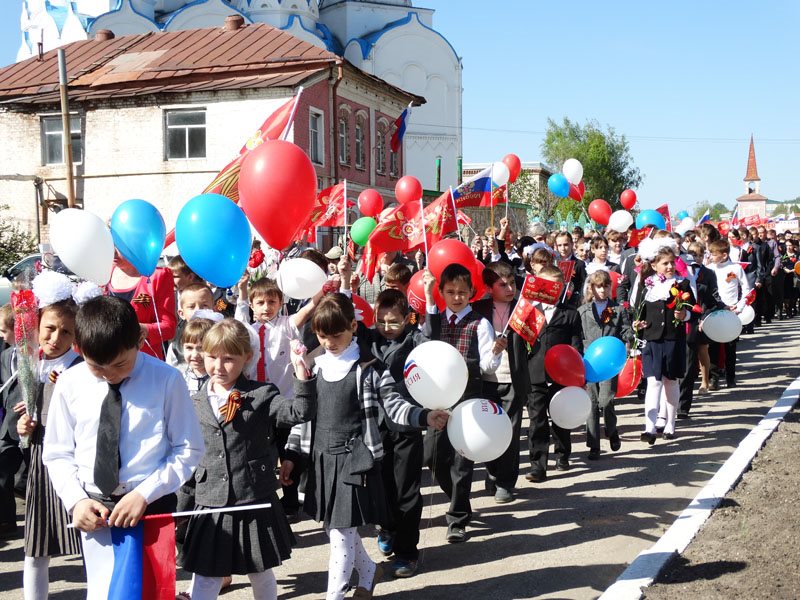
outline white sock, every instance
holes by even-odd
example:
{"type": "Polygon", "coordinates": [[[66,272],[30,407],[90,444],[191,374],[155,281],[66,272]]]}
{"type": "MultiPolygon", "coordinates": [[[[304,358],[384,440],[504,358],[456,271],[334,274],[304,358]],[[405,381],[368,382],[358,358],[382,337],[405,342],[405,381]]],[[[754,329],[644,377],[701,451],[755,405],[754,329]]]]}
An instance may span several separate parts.
{"type": "Polygon", "coordinates": [[[356,528],[350,528],[340,529],[332,528],[328,530],[330,542],[330,551],[328,581],[326,600],[343,600],[345,595],[354,566],[356,554],[355,542],[356,528]]]}
{"type": "Polygon", "coordinates": [[[663,378],[663,385],[665,400],[664,404],[666,409],[666,419],[664,433],[674,434],[675,428],[676,417],[679,405],[680,397],[680,384],[678,379],[671,379],[663,378]]]}
{"type": "Polygon", "coordinates": [[[248,577],[250,581],[254,600],[277,600],[277,584],[275,576],[271,568],[268,570],[256,573],[249,573],[248,577]]]}
{"type": "Polygon", "coordinates": [[[656,424],[659,408],[659,404],[663,385],[661,380],[659,380],[654,377],[648,377],[645,398],[645,430],[647,433],[656,434],[656,424]]]}
{"type": "Polygon", "coordinates": [[[30,557],[26,556],[24,559],[23,574],[23,582],[24,600],[47,600],[48,596],[49,576],[49,557],[30,557]]]}
{"type": "Polygon", "coordinates": [[[372,581],[374,577],[377,566],[375,562],[371,559],[365,549],[361,538],[357,531],[358,530],[354,530],[355,544],[355,548],[356,552],[354,564],[356,570],[358,574],[359,582],[358,586],[370,591],[372,588],[372,581]]]}
{"type": "Polygon", "coordinates": [[[222,585],[223,577],[208,577],[196,574],[193,576],[192,600],[215,600],[218,596],[222,585]]]}

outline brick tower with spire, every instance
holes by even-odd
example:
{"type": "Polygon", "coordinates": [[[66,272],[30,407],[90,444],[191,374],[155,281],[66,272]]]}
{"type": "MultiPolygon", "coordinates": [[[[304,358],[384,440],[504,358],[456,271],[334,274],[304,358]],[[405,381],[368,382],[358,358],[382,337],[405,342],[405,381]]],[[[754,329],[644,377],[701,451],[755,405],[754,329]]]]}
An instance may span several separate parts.
{"type": "Polygon", "coordinates": [[[758,176],[753,137],[751,133],[746,174],[744,178],[745,188],[745,194],[736,198],[738,206],[738,216],[740,219],[752,216],[758,216],[762,218],[766,218],[767,214],[766,206],[767,198],[760,194],[760,177],[758,176]]]}

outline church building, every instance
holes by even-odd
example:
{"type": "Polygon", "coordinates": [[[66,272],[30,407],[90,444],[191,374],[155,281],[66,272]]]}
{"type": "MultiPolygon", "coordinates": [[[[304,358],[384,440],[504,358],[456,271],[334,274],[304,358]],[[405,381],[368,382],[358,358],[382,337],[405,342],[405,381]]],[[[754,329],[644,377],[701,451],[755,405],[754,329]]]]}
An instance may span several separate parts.
{"type": "Polygon", "coordinates": [[[760,184],[761,180],[758,174],[757,169],[753,137],[751,134],[746,174],[744,178],[745,188],[745,193],[736,199],[739,219],[745,219],[748,217],[759,217],[763,219],[767,219],[767,197],[760,194],[760,184]]]}
{"type": "Polygon", "coordinates": [[[437,179],[437,158],[441,158],[441,186],[457,185],[458,161],[462,154],[462,66],[460,58],[448,40],[433,27],[433,10],[413,6],[410,0],[23,0],[21,19],[22,40],[17,59],[23,60],[74,41],[91,39],[101,30],[112,31],[116,36],[221,27],[228,16],[237,15],[243,17],[245,25],[265,23],[345,59],[354,66],[401,89],[428,100],[423,106],[414,109],[408,119],[403,148],[405,172],[419,178],[426,189],[434,189],[437,179]]]}

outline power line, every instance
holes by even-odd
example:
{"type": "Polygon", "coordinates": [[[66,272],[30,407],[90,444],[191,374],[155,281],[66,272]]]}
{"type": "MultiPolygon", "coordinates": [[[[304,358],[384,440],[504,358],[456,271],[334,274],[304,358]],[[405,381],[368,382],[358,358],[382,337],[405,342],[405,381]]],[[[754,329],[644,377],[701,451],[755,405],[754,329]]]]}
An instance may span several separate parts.
{"type": "MultiPolygon", "coordinates": [[[[739,144],[748,142],[749,137],[735,138],[700,137],[682,137],[620,134],[629,140],[663,142],[696,143],[712,143],[739,144]]],[[[475,127],[462,126],[461,130],[527,135],[546,135],[545,131],[518,129],[475,127]]],[[[800,138],[757,138],[759,144],[769,143],[782,144],[800,144],[800,138]]],[[[442,129],[459,130],[457,126],[428,123],[415,123],[411,124],[442,129]]]]}

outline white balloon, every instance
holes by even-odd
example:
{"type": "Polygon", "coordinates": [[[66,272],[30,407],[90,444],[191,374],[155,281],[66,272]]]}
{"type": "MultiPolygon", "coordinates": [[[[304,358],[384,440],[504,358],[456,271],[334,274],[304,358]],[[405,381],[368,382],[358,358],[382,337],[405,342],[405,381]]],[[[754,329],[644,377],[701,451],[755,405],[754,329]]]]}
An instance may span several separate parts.
{"type": "Polygon", "coordinates": [[[591,401],[589,396],[585,389],[580,387],[570,386],[562,389],[555,393],[550,403],[549,410],[551,418],[556,425],[565,429],[574,429],[586,423],[591,409],[591,401]]]}
{"type": "Polygon", "coordinates": [[[500,187],[507,184],[510,178],[510,172],[506,164],[502,162],[494,162],[492,169],[492,179],[495,186],[500,187]]]}
{"type": "Polygon", "coordinates": [[[625,210],[620,210],[613,212],[609,219],[607,227],[608,229],[624,233],[634,224],[634,220],[631,214],[625,210]]]}
{"type": "Polygon", "coordinates": [[[114,257],[114,245],[110,231],[101,218],[94,214],[81,209],[69,208],[58,212],[53,218],[50,228],[50,241],[56,254],[69,269],[80,277],[100,285],[106,285],[110,279],[114,257]]]}
{"type": "Polygon", "coordinates": [[[701,322],[702,326],[702,330],[710,340],[720,343],[727,343],[737,339],[741,332],[743,327],[742,322],[734,312],[729,310],[717,310],[712,312],[701,322]]]}
{"type": "Polygon", "coordinates": [[[693,230],[696,224],[694,220],[690,217],[685,217],[676,228],[676,232],[683,236],[688,231],[693,230]]]}
{"type": "Polygon", "coordinates": [[[582,179],[584,170],[582,164],[577,159],[571,158],[565,161],[562,168],[562,173],[570,183],[575,185],[579,184],[582,179]]]}
{"type": "Polygon", "coordinates": [[[507,450],[512,438],[512,425],[508,416],[498,404],[485,399],[474,399],[463,402],[455,407],[448,421],[447,431],[451,444],[456,451],[466,458],[475,462],[489,462],[501,456],[507,450]]]}
{"type": "Polygon", "coordinates": [[[434,410],[444,410],[450,408],[462,397],[468,381],[468,369],[463,356],[450,344],[440,341],[428,341],[414,348],[408,356],[404,368],[404,382],[410,394],[422,407],[434,410]]]}
{"type": "Polygon", "coordinates": [[[742,324],[746,326],[753,322],[755,318],[755,312],[752,306],[747,303],[737,315],[742,324]]]}
{"type": "Polygon", "coordinates": [[[283,293],[292,298],[299,299],[311,298],[319,292],[327,280],[328,276],[320,267],[310,260],[301,258],[297,258],[282,261],[276,274],[276,283],[283,293]]]}

